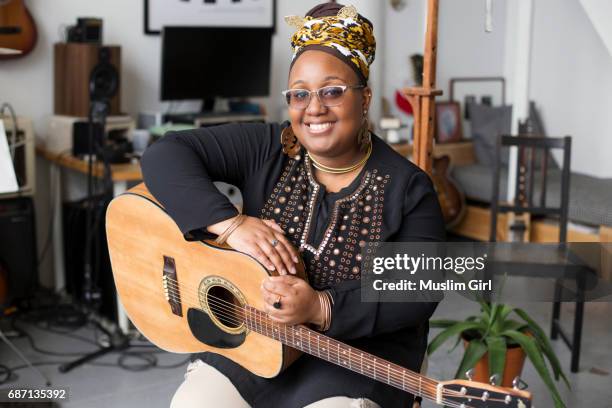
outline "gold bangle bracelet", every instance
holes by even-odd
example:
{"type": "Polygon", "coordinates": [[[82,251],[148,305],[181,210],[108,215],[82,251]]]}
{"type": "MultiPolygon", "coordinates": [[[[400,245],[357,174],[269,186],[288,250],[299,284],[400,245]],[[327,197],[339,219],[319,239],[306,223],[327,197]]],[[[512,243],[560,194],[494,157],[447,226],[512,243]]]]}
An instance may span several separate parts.
{"type": "Polygon", "coordinates": [[[322,324],[318,326],[318,330],[323,332],[329,330],[331,323],[331,298],[330,294],[326,291],[318,291],[317,294],[319,299],[320,305],[323,315],[323,320],[322,324]]]}
{"type": "Polygon", "coordinates": [[[228,227],[223,233],[219,235],[215,241],[218,244],[224,244],[229,236],[230,236],[238,226],[240,226],[246,217],[245,215],[241,214],[240,214],[234,218],[232,222],[228,227]]]}

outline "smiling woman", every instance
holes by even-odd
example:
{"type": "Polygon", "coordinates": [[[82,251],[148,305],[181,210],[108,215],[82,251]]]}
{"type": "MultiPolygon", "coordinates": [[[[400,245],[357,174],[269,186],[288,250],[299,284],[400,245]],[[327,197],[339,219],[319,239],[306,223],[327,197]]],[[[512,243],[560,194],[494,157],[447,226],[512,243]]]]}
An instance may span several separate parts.
{"type": "MultiPolygon", "coordinates": [[[[372,96],[367,80],[376,50],[372,24],[353,8],[325,2],[309,11],[305,17],[290,16],[287,20],[297,30],[290,40],[294,53],[284,96],[290,111],[290,124],[233,124],[168,134],[145,152],[142,162],[145,183],[190,241],[212,237],[254,257],[270,270],[271,277],[262,282],[261,293],[269,318],[285,325],[308,324],[328,335],[413,370],[420,371],[427,342],[428,321],[437,303],[411,303],[409,308],[399,303],[362,303],[360,283],[363,249],[370,241],[424,241],[444,239],[444,227],[437,198],[428,176],[370,132],[367,116],[372,96]],[[243,215],[212,184],[219,179],[240,187],[243,198],[243,215]],[[308,282],[294,276],[300,256],[305,263],[308,282]]],[[[184,381],[173,398],[172,407],[332,407],[410,407],[414,396],[305,354],[274,379],[260,378],[220,355],[207,353],[195,356],[184,381]]]]}

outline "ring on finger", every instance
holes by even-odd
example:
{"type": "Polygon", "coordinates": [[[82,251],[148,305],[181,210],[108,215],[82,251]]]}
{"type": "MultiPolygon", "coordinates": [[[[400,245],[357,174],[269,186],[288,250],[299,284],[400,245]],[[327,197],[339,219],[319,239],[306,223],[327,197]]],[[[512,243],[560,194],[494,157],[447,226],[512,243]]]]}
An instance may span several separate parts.
{"type": "Polygon", "coordinates": [[[273,307],[276,309],[281,309],[282,306],[281,301],[281,295],[279,295],[277,300],[273,303],[273,307]]]}
{"type": "Polygon", "coordinates": [[[276,247],[278,244],[279,242],[275,237],[271,242],[272,247],[276,247]]]}

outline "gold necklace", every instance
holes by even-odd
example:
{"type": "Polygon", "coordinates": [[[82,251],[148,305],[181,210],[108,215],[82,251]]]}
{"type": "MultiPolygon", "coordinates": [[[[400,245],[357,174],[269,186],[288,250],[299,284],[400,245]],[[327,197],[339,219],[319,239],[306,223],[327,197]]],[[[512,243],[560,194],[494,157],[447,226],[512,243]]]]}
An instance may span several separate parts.
{"type": "Polygon", "coordinates": [[[348,167],[342,168],[337,168],[326,166],[322,164],[315,160],[315,158],[310,155],[309,156],[312,163],[315,168],[323,172],[334,174],[343,174],[351,172],[362,166],[369,158],[372,152],[372,143],[369,143],[368,150],[366,154],[360,161],[353,165],[348,167]]]}

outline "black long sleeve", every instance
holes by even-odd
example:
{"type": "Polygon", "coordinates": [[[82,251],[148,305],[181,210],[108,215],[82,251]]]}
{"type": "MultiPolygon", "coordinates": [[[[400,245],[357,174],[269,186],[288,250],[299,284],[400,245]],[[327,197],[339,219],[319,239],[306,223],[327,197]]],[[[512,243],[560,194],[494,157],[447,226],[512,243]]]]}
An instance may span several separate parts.
{"type": "Polygon", "coordinates": [[[273,135],[278,133],[277,124],[231,124],[180,132],[169,133],[148,148],[143,156],[141,164],[145,183],[154,196],[162,203],[187,238],[193,239],[199,236],[205,227],[235,216],[238,211],[225,196],[214,186],[213,181],[222,181],[236,186],[241,189],[253,173],[257,172],[278,148],[273,141],[273,135]]]}

